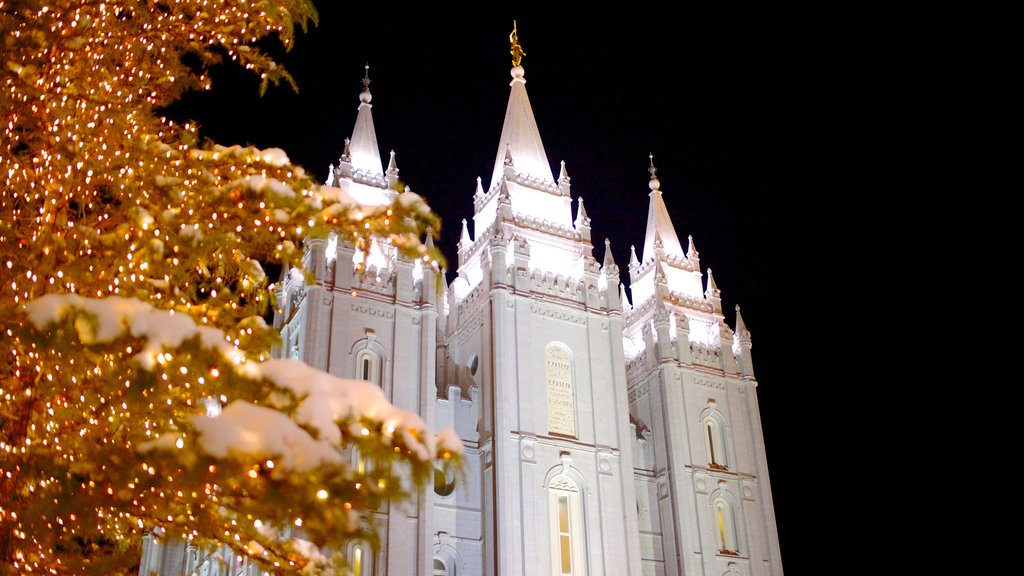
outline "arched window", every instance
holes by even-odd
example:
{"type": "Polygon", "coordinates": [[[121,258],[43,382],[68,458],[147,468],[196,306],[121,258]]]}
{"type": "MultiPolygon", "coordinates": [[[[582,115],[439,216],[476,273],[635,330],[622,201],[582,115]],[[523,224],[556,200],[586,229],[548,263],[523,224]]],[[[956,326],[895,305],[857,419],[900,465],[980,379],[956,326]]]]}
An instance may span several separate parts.
{"type": "Polygon", "coordinates": [[[550,343],[545,350],[545,371],[547,390],[548,414],[549,419],[548,426],[549,433],[575,437],[574,391],[571,356],[569,350],[563,345],[555,343],[550,343]]]}
{"type": "Polygon", "coordinates": [[[355,540],[349,546],[348,560],[351,568],[353,576],[374,576],[374,559],[371,547],[368,543],[362,540],[355,540]]]}
{"type": "Polygon", "coordinates": [[[553,478],[549,483],[549,500],[551,519],[551,537],[553,574],[560,576],[585,575],[585,545],[582,502],[580,486],[568,476],[561,474],[553,478]]]}
{"type": "Polygon", "coordinates": [[[702,421],[702,425],[706,443],[706,448],[708,460],[708,467],[714,469],[724,470],[728,469],[728,461],[725,438],[724,421],[717,412],[713,411],[707,414],[702,421]]]}
{"type": "Polygon", "coordinates": [[[714,500],[713,505],[714,523],[719,550],[720,554],[736,555],[738,552],[734,515],[731,504],[724,498],[719,497],[714,500]]]}
{"type": "Polygon", "coordinates": [[[357,352],[355,359],[355,377],[361,380],[365,380],[381,386],[381,367],[380,356],[374,351],[368,348],[365,348],[357,352]]]}

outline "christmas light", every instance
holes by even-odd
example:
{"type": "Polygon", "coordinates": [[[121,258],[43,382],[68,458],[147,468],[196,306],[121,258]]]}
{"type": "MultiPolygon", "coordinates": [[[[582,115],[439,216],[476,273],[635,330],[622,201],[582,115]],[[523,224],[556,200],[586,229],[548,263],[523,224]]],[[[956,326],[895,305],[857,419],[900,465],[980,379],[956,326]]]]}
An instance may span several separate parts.
{"type": "Polygon", "coordinates": [[[292,418],[306,397],[262,372],[277,336],[260,318],[274,302],[260,260],[302,270],[301,242],[308,237],[350,237],[369,268],[386,249],[434,264],[440,256],[418,242],[439,224],[414,194],[405,191],[393,205],[341,207],[280,150],[203,144],[197,126],[160,117],[158,111],[189,89],[211,90],[208,68],[222,56],[260,76],[262,87],[293,80],[260,46],[262,38],[276,37],[288,48],[294,41],[294,22],[303,26],[316,15],[307,0],[131,2],[25,1],[0,0],[0,112],[0,313],[3,319],[0,357],[0,571],[29,574],[126,574],[136,562],[142,536],[184,540],[205,548],[224,546],[275,574],[299,574],[312,560],[287,534],[296,525],[312,543],[337,549],[369,528],[354,511],[375,509],[383,500],[409,496],[409,479],[425,482],[436,459],[448,462],[458,440],[436,440],[425,430],[388,425],[355,412],[334,422],[336,437],[322,458],[304,469],[284,453],[258,450],[211,453],[201,426],[228,426],[239,407],[276,411],[309,438],[323,443],[310,424],[292,418]],[[351,445],[376,465],[360,473],[346,456],[351,445]]]}

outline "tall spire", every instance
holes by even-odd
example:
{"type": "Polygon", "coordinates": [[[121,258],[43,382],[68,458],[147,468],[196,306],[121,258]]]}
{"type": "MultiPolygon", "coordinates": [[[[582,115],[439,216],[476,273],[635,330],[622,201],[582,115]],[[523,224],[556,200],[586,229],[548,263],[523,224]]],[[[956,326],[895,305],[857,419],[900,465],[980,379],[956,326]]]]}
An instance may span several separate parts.
{"type": "Polygon", "coordinates": [[[525,86],[525,72],[521,64],[521,57],[525,54],[518,42],[518,34],[514,23],[513,31],[510,35],[511,51],[513,58],[511,89],[490,186],[494,186],[504,173],[506,151],[513,157],[516,172],[547,182],[555,182],[543,145],[525,86]]]}
{"type": "Polygon", "coordinates": [[[360,103],[354,128],[348,148],[353,169],[383,177],[384,173],[376,137],[371,110],[372,95],[369,88],[371,81],[368,74],[369,66],[366,63],[364,77],[362,81],[363,88],[359,96],[360,103]]]}
{"type": "Polygon", "coordinates": [[[656,175],[657,169],[653,162],[653,154],[649,154],[650,166],[648,170],[651,176],[649,187],[651,191],[645,241],[642,255],[645,261],[654,256],[654,245],[656,236],[661,239],[665,255],[681,259],[686,257],[678,238],[660,191],[660,182],[656,175]]]}
{"type": "Polygon", "coordinates": [[[590,219],[587,214],[584,205],[583,197],[581,195],[578,199],[578,206],[577,215],[574,223],[577,228],[579,228],[582,226],[589,226],[590,222],[590,219]]]}

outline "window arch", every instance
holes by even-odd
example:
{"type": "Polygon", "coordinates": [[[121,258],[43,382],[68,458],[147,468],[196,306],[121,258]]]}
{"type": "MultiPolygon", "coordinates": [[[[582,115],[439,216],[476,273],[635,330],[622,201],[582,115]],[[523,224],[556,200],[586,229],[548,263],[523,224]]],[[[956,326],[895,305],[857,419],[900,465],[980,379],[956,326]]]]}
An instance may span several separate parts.
{"type": "Polygon", "coordinates": [[[574,391],[571,353],[567,347],[559,343],[549,343],[545,350],[545,373],[547,393],[548,413],[548,429],[549,433],[575,437],[576,433],[575,424],[574,391]]]}
{"type": "Polygon", "coordinates": [[[349,545],[348,556],[348,560],[353,576],[374,576],[374,558],[372,550],[368,542],[361,540],[355,540],[349,545]]]}
{"type": "Polygon", "coordinates": [[[708,468],[723,470],[727,470],[729,465],[724,420],[717,411],[709,410],[702,420],[703,436],[704,436],[708,461],[708,468]]]}
{"type": "Polygon", "coordinates": [[[734,512],[731,503],[725,498],[719,497],[713,500],[713,521],[720,554],[734,555],[738,555],[738,545],[734,512]]]}
{"type": "Polygon", "coordinates": [[[586,556],[585,545],[582,491],[581,484],[563,472],[553,477],[548,483],[550,514],[552,560],[553,574],[560,576],[572,576],[586,574],[585,561],[586,556]]]}
{"type": "Polygon", "coordinates": [[[442,557],[434,556],[432,564],[432,576],[455,576],[454,566],[449,567],[448,563],[442,557]]]}
{"type": "Polygon", "coordinates": [[[355,368],[355,375],[356,379],[365,380],[380,386],[381,384],[381,359],[379,354],[375,351],[367,347],[361,350],[356,353],[355,368]]]}

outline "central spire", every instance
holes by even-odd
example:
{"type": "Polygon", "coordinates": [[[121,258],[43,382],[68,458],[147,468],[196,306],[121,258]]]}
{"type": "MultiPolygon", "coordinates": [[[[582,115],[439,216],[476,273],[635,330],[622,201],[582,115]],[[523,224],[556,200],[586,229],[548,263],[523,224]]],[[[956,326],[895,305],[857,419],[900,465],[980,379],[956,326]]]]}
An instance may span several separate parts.
{"type": "Polygon", "coordinates": [[[650,166],[648,170],[651,176],[649,184],[650,192],[650,199],[645,240],[642,256],[645,262],[654,256],[656,239],[660,239],[666,255],[681,259],[686,257],[679,241],[660,190],[660,182],[656,176],[657,170],[653,162],[653,154],[649,154],[650,166]]]}
{"type": "Polygon", "coordinates": [[[371,81],[368,74],[369,65],[366,63],[364,77],[361,82],[363,87],[359,97],[360,103],[349,147],[352,165],[354,169],[382,178],[384,174],[375,132],[371,110],[372,95],[369,88],[371,81]]]}
{"type": "Polygon", "coordinates": [[[512,77],[510,94],[490,185],[493,187],[503,175],[506,162],[506,153],[510,156],[516,172],[545,182],[554,183],[553,175],[543,145],[525,86],[525,72],[521,64],[522,56],[526,54],[519,43],[516,22],[509,37],[513,66],[510,72],[512,77]]]}

